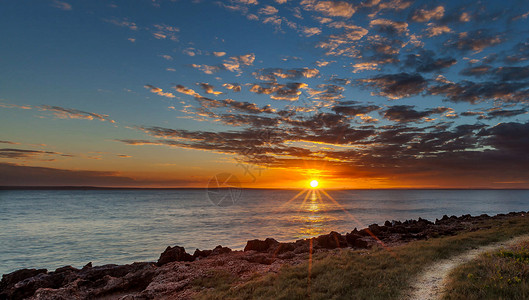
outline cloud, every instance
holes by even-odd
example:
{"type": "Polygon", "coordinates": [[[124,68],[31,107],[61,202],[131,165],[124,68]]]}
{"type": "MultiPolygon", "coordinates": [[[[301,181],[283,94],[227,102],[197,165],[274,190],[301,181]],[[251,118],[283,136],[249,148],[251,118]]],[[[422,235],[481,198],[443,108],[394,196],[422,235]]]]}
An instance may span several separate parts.
{"type": "Polygon", "coordinates": [[[72,8],[71,4],[62,1],[54,0],[52,6],[59,9],[67,11],[72,10],[72,8]]]}
{"type": "Polygon", "coordinates": [[[376,95],[384,96],[390,99],[399,99],[405,97],[409,97],[420,93],[426,89],[427,85],[427,80],[423,78],[420,74],[399,73],[397,74],[392,74],[380,75],[367,79],[360,79],[358,83],[371,87],[377,88],[379,91],[376,95]]]}
{"type": "Polygon", "coordinates": [[[463,32],[458,34],[456,38],[453,38],[447,41],[443,46],[466,52],[467,51],[481,52],[486,48],[496,45],[503,41],[502,35],[494,35],[486,30],[481,29],[468,32],[463,32]]]}
{"type": "Polygon", "coordinates": [[[216,66],[204,65],[191,64],[191,67],[195,68],[205,73],[206,74],[210,74],[210,75],[221,70],[222,69],[220,66],[216,66]]]}
{"type": "Polygon", "coordinates": [[[424,9],[420,9],[416,10],[411,14],[410,18],[412,21],[419,22],[427,22],[433,19],[437,20],[441,19],[444,15],[445,9],[443,6],[438,6],[430,10],[424,9]]]}
{"type": "Polygon", "coordinates": [[[313,99],[319,100],[334,101],[345,98],[342,94],[343,93],[345,89],[342,87],[337,85],[331,84],[320,84],[317,86],[320,90],[311,89],[307,89],[307,91],[311,96],[312,100],[313,99]]]}
{"type": "Polygon", "coordinates": [[[266,82],[261,84],[252,84],[249,91],[259,94],[263,94],[270,95],[270,98],[276,100],[283,100],[294,101],[298,100],[301,93],[300,89],[308,87],[305,83],[292,82],[285,84],[281,84],[274,82],[266,82]]]}
{"type": "Polygon", "coordinates": [[[193,96],[194,97],[200,97],[200,95],[192,89],[186,87],[182,85],[176,85],[174,88],[177,92],[193,96]]]}
{"type": "Polygon", "coordinates": [[[65,108],[57,106],[42,105],[38,107],[40,110],[52,112],[56,118],[65,119],[79,119],[94,120],[107,121],[111,123],[115,123],[114,120],[108,118],[108,115],[88,112],[82,111],[81,110],[65,108]]]}
{"type": "Polygon", "coordinates": [[[231,57],[223,62],[222,66],[227,70],[231,71],[232,72],[242,73],[242,67],[244,66],[248,66],[252,65],[255,59],[255,55],[252,53],[244,55],[236,56],[231,57]]]}
{"type": "Polygon", "coordinates": [[[164,58],[164,59],[169,61],[173,60],[173,57],[169,55],[158,55],[163,58],[164,58]]]}
{"type": "Polygon", "coordinates": [[[431,115],[436,114],[441,114],[447,112],[450,108],[442,107],[434,108],[421,111],[415,110],[415,106],[407,105],[394,105],[396,106],[391,106],[381,113],[385,118],[391,121],[399,122],[403,123],[410,122],[417,122],[427,120],[431,115]]]}
{"type": "Polygon", "coordinates": [[[404,64],[407,67],[411,68],[415,68],[415,71],[420,73],[427,72],[438,72],[442,70],[450,67],[457,63],[456,59],[450,57],[440,58],[436,58],[434,51],[423,50],[416,54],[411,54],[407,55],[404,64]]]}
{"type": "Polygon", "coordinates": [[[270,15],[274,15],[278,13],[278,11],[275,7],[268,5],[267,5],[263,7],[258,11],[259,14],[270,15]]]}
{"type": "Polygon", "coordinates": [[[12,142],[13,141],[0,140],[0,143],[9,144],[16,145],[14,144],[18,144],[20,143],[12,142]]]}
{"type": "Polygon", "coordinates": [[[5,186],[95,186],[137,186],[145,182],[138,182],[131,178],[120,175],[118,172],[86,171],[61,169],[40,167],[18,165],[9,163],[0,163],[0,185],[5,186]]]}
{"type": "Polygon", "coordinates": [[[153,93],[157,94],[157,95],[169,98],[175,98],[175,95],[169,92],[163,92],[163,90],[162,89],[149,84],[146,84],[144,87],[149,90],[153,93]]]}
{"type": "Polygon", "coordinates": [[[180,29],[176,27],[164,24],[157,24],[153,25],[154,29],[152,29],[152,35],[157,39],[169,39],[176,42],[178,39],[177,33],[180,32],[180,29]]]}
{"type": "Polygon", "coordinates": [[[489,74],[491,73],[492,67],[488,65],[478,65],[480,66],[468,67],[466,68],[461,70],[460,73],[461,75],[470,76],[480,77],[484,75],[489,74]]]}
{"type": "Polygon", "coordinates": [[[210,94],[219,95],[224,93],[218,91],[214,91],[214,86],[211,85],[207,83],[197,83],[197,85],[198,85],[204,90],[206,94],[210,94]]]}
{"type": "Polygon", "coordinates": [[[353,105],[336,105],[332,107],[332,109],[335,113],[355,117],[353,116],[358,116],[367,114],[369,113],[380,109],[380,107],[376,105],[360,105],[357,104],[353,105]]]}
{"type": "Polygon", "coordinates": [[[136,23],[129,21],[126,19],[119,20],[117,19],[113,19],[109,20],[105,20],[108,22],[115,25],[122,27],[126,27],[132,30],[138,30],[138,27],[136,23]]]}
{"type": "Polygon", "coordinates": [[[529,85],[529,83],[512,82],[480,82],[478,83],[465,80],[457,83],[449,82],[449,83],[432,86],[427,91],[432,95],[444,95],[447,100],[455,102],[468,102],[474,104],[482,101],[491,100],[514,101],[524,101],[529,94],[529,91],[523,89],[529,85]]]}
{"type": "Polygon", "coordinates": [[[359,51],[357,48],[358,41],[368,34],[368,30],[358,26],[348,25],[345,30],[341,33],[335,34],[331,34],[316,46],[327,50],[326,55],[343,56],[351,57],[355,57],[359,56],[359,51]]]}
{"type": "Polygon", "coordinates": [[[57,152],[37,150],[18,149],[10,148],[0,148],[0,158],[15,159],[27,159],[40,158],[43,160],[55,160],[53,159],[48,159],[45,157],[54,156],[70,157],[73,155],[69,155],[57,152]]]}
{"type": "Polygon", "coordinates": [[[432,23],[429,23],[428,26],[427,30],[426,28],[427,35],[428,37],[432,37],[441,35],[446,33],[450,33],[452,32],[451,28],[445,25],[436,25],[432,23]]]}
{"type": "Polygon", "coordinates": [[[224,86],[222,87],[226,87],[225,88],[233,91],[234,92],[240,92],[241,90],[241,86],[239,84],[233,83],[227,83],[222,85],[224,86]]]}
{"type": "Polygon", "coordinates": [[[256,79],[264,81],[277,81],[280,79],[288,79],[311,78],[315,78],[320,74],[319,70],[312,68],[308,68],[303,68],[291,69],[273,68],[259,69],[252,73],[252,74],[256,79]]]}
{"type": "Polygon", "coordinates": [[[225,56],[226,54],[226,52],[222,52],[221,51],[217,52],[213,52],[214,56],[219,57],[225,56]]]}
{"type": "Polygon", "coordinates": [[[370,21],[370,27],[375,27],[379,30],[378,31],[392,35],[396,34],[399,35],[406,34],[408,31],[408,25],[406,22],[402,22],[385,19],[375,19],[370,21]]]}
{"type": "Polygon", "coordinates": [[[302,0],[301,4],[305,10],[314,11],[321,13],[327,16],[333,17],[337,17],[350,18],[356,11],[352,4],[348,2],[344,1],[328,1],[306,0],[302,0]]]}
{"type": "Polygon", "coordinates": [[[302,30],[305,35],[305,36],[310,37],[314,35],[318,35],[322,33],[321,29],[320,29],[316,27],[304,27],[303,30],[302,30]]]}

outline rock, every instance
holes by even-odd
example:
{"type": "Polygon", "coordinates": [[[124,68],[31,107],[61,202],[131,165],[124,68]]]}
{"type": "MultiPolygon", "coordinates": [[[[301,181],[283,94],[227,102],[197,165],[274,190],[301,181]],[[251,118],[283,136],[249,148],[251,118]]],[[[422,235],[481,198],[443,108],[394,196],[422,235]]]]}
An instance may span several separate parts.
{"type": "Polygon", "coordinates": [[[363,229],[359,231],[358,230],[358,234],[365,237],[370,236],[371,236],[369,229],[365,228],[366,229],[363,229]]]}
{"type": "Polygon", "coordinates": [[[280,243],[275,247],[273,247],[269,248],[269,252],[274,254],[275,255],[282,254],[282,253],[294,251],[296,249],[297,245],[296,243],[280,243]]]}
{"type": "Polygon", "coordinates": [[[232,251],[231,249],[227,247],[223,247],[220,245],[219,245],[213,249],[210,255],[217,255],[229,253],[232,251]]]}
{"type": "Polygon", "coordinates": [[[363,238],[359,238],[354,241],[354,246],[358,248],[362,248],[365,249],[370,248],[376,244],[377,243],[375,239],[371,237],[361,237],[363,238]]]}
{"type": "Polygon", "coordinates": [[[20,283],[41,274],[46,274],[48,270],[44,269],[21,269],[8,274],[4,274],[0,283],[0,299],[22,299],[30,296],[34,294],[36,288],[33,284],[28,286],[28,284],[20,283]]]}
{"type": "Polygon", "coordinates": [[[245,261],[246,260],[253,263],[264,264],[269,265],[271,264],[276,260],[270,257],[265,254],[257,253],[259,254],[252,255],[245,257],[245,261]]]}
{"type": "Polygon", "coordinates": [[[351,246],[354,246],[355,239],[356,240],[362,237],[362,236],[352,231],[351,233],[347,233],[346,235],[346,239],[347,243],[351,246]]]}
{"type": "Polygon", "coordinates": [[[289,251],[278,255],[277,257],[281,259],[290,259],[295,257],[296,255],[293,251],[289,251]]]}
{"type": "Polygon", "coordinates": [[[207,257],[212,254],[212,250],[202,250],[196,249],[193,255],[194,258],[200,258],[207,257]]]}
{"type": "Polygon", "coordinates": [[[252,250],[260,252],[267,252],[270,247],[275,246],[280,243],[278,241],[272,238],[268,238],[263,241],[257,239],[248,241],[246,247],[245,245],[244,251],[248,251],[252,250]]]}
{"type": "Polygon", "coordinates": [[[87,263],[85,266],[84,265],[82,269],[85,270],[89,268],[92,268],[92,262],[87,263]]]}
{"type": "Polygon", "coordinates": [[[61,267],[55,270],[53,273],[58,274],[58,273],[71,272],[79,272],[79,269],[75,268],[71,266],[63,266],[65,267],[61,267]]]}
{"type": "Polygon", "coordinates": [[[316,243],[317,241],[317,246],[321,248],[331,249],[347,247],[347,242],[345,238],[340,234],[336,232],[333,231],[327,235],[322,235],[315,238],[316,243]]]}
{"type": "Polygon", "coordinates": [[[11,273],[2,275],[2,279],[0,282],[0,292],[4,291],[5,289],[13,286],[17,283],[23,280],[37,275],[43,273],[47,273],[47,269],[20,269],[22,270],[18,270],[11,273]]]}
{"type": "Polygon", "coordinates": [[[297,240],[294,245],[295,245],[295,249],[293,251],[295,254],[306,253],[310,251],[310,240],[297,240]]]}
{"type": "Polygon", "coordinates": [[[381,227],[377,224],[371,224],[373,225],[369,225],[368,228],[372,233],[372,234],[377,235],[379,235],[381,232],[381,227]]]}
{"type": "Polygon", "coordinates": [[[384,226],[388,227],[392,227],[392,223],[388,220],[386,220],[384,224],[384,226]]]}
{"type": "Polygon", "coordinates": [[[182,247],[177,246],[173,247],[168,246],[164,252],[160,255],[160,257],[157,262],[157,266],[161,266],[168,263],[176,261],[193,261],[194,257],[184,251],[186,250],[182,247]]]}

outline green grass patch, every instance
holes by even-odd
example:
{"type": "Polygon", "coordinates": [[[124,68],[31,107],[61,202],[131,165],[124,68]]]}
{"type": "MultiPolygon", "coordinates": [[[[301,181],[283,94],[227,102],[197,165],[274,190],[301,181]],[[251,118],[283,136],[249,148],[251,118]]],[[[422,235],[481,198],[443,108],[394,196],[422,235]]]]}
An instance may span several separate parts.
{"type": "Polygon", "coordinates": [[[486,253],[474,260],[460,266],[450,274],[447,294],[444,297],[444,299],[529,299],[529,241],[524,241],[511,247],[490,253],[486,253]]]}
{"type": "Polygon", "coordinates": [[[226,290],[210,289],[198,294],[196,299],[305,299],[309,298],[314,299],[399,299],[403,292],[408,289],[411,281],[428,265],[438,260],[447,258],[472,248],[511,238],[517,235],[529,233],[529,217],[516,217],[506,220],[490,220],[485,222],[489,229],[466,231],[454,236],[435,238],[424,241],[417,241],[389,249],[376,249],[369,251],[353,251],[349,249],[342,249],[321,254],[314,255],[309,278],[309,263],[293,266],[284,265],[279,273],[256,276],[245,282],[238,281],[226,290]]]}

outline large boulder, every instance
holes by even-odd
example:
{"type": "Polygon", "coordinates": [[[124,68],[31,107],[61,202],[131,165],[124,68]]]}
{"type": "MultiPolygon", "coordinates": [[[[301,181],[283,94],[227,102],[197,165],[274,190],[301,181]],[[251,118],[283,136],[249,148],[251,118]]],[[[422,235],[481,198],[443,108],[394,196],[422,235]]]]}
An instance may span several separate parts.
{"type": "Polygon", "coordinates": [[[232,252],[232,250],[231,249],[227,247],[223,247],[220,245],[219,245],[213,249],[210,255],[217,255],[224,254],[232,252]]]}
{"type": "Polygon", "coordinates": [[[336,232],[332,231],[332,232],[326,235],[322,235],[315,238],[318,247],[323,248],[329,249],[342,248],[347,247],[347,242],[345,237],[340,234],[336,232]]]}
{"type": "Polygon", "coordinates": [[[347,233],[345,237],[348,244],[348,245],[353,246],[354,246],[354,241],[358,239],[363,237],[362,236],[356,232],[356,233],[353,231],[349,233],[347,233]]]}
{"type": "Polygon", "coordinates": [[[168,263],[176,261],[193,261],[194,257],[190,254],[186,253],[184,247],[180,247],[178,246],[172,247],[168,246],[164,252],[160,255],[160,257],[157,262],[157,266],[162,266],[168,263]]]}
{"type": "Polygon", "coordinates": [[[48,270],[44,269],[21,269],[8,274],[4,274],[0,283],[0,299],[22,299],[30,296],[34,293],[37,288],[33,282],[31,283],[28,282],[30,279],[41,274],[46,275],[48,270]],[[26,283],[16,284],[26,280],[26,283]]]}
{"type": "Polygon", "coordinates": [[[373,247],[377,242],[374,238],[370,237],[363,237],[356,239],[354,242],[354,247],[366,249],[373,247]]]}
{"type": "Polygon", "coordinates": [[[245,245],[244,251],[249,251],[253,250],[259,252],[266,252],[271,248],[276,246],[280,243],[278,241],[272,238],[268,238],[264,240],[264,241],[256,239],[254,240],[250,240],[248,241],[246,247],[245,245]]]}

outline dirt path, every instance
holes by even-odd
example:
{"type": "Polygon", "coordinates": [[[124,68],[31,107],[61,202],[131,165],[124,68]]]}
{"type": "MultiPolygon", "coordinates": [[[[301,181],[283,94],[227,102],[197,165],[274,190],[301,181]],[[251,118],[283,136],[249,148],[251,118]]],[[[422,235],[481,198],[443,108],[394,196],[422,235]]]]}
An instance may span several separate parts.
{"type": "Polygon", "coordinates": [[[518,242],[525,239],[529,239],[529,235],[522,235],[509,240],[488,245],[478,248],[470,250],[460,255],[443,260],[436,263],[425,269],[413,283],[410,289],[403,298],[411,300],[431,300],[440,299],[444,293],[447,276],[454,268],[475,258],[482,253],[497,250],[501,248],[518,242]]]}

